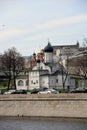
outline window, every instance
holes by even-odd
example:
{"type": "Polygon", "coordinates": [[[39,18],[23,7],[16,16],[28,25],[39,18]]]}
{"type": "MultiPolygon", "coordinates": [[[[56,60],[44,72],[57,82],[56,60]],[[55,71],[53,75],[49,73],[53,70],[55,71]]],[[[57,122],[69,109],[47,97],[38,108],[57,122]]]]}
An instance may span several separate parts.
{"type": "Polygon", "coordinates": [[[33,84],[33,80],[31,80],[31,84],[33,84]]]}
{"type": "Polygon", "coordinates": [[[51,82],[53,85],[53,80],[51,82]]]}
{"type": "Polygon", "coordinates": [[[58,79],[56,79],[56,83],[58,83],[58,79]]]}
{"type": "Polygon", "coordinates": [[[38,80],[36,80],[36,83],[38,83],[38,80]]]}
{"type": "Polygon", "coordinates": [[[24,84],[22,80],[19,80],[18,82],[18,86],[24,86],[24,84]]]}
{"type": "Polygon", "coordinates": [[[43,66],[41,66],[41,69],[43,69],[43,66]]]}
{"type": "Polygon", "coordinates": [[[29,84],[29,80],[26,80],[26,86],[30,85],[29,84]]]}

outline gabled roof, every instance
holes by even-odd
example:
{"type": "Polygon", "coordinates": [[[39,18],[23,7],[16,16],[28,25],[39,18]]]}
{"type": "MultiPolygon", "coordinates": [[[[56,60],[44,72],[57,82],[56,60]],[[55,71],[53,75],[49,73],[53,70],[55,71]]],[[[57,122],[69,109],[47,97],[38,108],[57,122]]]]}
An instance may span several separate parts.
{"type": "Polygon", "coordinates": [[[57,49],[70,48],[79,48],[79,45],[77,44],[75,45],[57,45],[53,46],[52,45],[53,49],[57,49]]]}
{"type": "Polygon", "coordinates": [[[53,67],[57,64],[53,62],[51,63],[44,63],[46,66],[53,67]]]}
{"type": "Polygon", "coordinates": [[[28,75],[21,75],[16,78],[18,79],[28,79],[28,75]]]}
{"type": "MultiPolygon", "coordinates": [[[[58,70],[51,74],[54,75],[58,75],[58,74],[62,75],[62,69],[58,70]]],[[[67,74],[64,72],[63,70],[63,74],[67,74]]]]}
{"type": "Polygon", "coordinates": [[[6,76],[6,75],[2,70],[0,73],[0,76],[6,76]]]}

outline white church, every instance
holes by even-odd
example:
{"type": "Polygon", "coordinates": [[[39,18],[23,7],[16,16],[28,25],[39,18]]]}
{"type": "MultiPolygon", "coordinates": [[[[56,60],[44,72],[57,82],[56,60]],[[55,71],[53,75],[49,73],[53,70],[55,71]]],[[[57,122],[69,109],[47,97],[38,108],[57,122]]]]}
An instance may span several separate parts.
{"type": "MultiPolygon", "coordinates": [[[[25,90],[29,89],[30,90],[36,88],[45,88],[43,87],[50,88],[54,88],[61,89],[63,88],[62,79],[62,75],[61,66],[59,62],[58,61],[58,57],[55,57],[57,56],[53,54],[53,48],[50,43],[49,41],[47,45],[42,52],[42,50],[41,49],[38,53],[38,57],[36,58],[34,53],[34,57],[36,61],[36,65],[32,68],[33,69],[29,71],[29,75],[19,77],[16,81],[16,85],[18,90],[21,89],[25,89],[25,90]]],[[[72,88],[75,86],[75,82],[71,79],[70,80],[70,76],[68,76],[65,84],[66,89],[68,85],[69,86],[72,88]]]]}

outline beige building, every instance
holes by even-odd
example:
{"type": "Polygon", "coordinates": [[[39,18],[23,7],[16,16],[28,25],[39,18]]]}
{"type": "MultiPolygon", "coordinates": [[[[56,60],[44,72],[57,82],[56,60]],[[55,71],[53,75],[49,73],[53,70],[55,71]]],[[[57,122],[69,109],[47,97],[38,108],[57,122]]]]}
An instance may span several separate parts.
{"type": "Polygon", "coordinates": [[[77,41],[76,45],[62,45],[60,46],[56,45],[58,46],[53,46],[53,51],[54,49],[53,53],[58,56],[62,55],[62,56],[66,55],[64,56],[68,55],[69,55],[69,56],[74,54],[75,53],[79,50],[79,42],[77,41]]]}

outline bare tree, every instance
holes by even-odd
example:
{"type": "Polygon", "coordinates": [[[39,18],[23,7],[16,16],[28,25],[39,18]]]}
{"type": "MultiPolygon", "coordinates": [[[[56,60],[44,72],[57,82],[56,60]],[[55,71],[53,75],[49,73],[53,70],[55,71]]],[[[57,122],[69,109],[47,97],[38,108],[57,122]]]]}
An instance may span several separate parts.
{"type": "Polygon", "coordinates": [[[0,54],[0,70],[4,69],[3,68],[2,63],[2,54],[0,54]]]}
{"type": "Polygon", "coordinates": [[[8,88],[9,90],[11,80],[13,77],[14,82],[14,86],[16,90],[16,73],[18,70],[18,69],[22,68],[24,64],[24,60],[20,53],[18,52],[17,52],[16,48],[12,47],[14,48],[9,49],[6,51],[4,53],[2,57],[2,62],[5,69],[6,70],[8,71],[8,79],[9,77],[8,84],[8,88]]]}
{"type": "Polygon", "coordinates": [[[80,69],[82,70],[84,78],[85,77],[87,77],[87,38],[84,38],[83,41],[83,50],[82,54],[78,59],[77,57],[77,62],[79,63],[77,63],[80,69]]]}
{"type": "Polygon", "coordinates": [[[81,76],[87,77],[87,56],[85,55],[77,57],[76,57],[72,59],[70,59],[71,62],[69,64],[71,71],[72,69],[73,66],[73,74],[76,74],[80,76],[83,75],[81,76]]]}
{"type": "Polygon", "coordinates": [[[64,66],[63,60],[61,54],[60,56],[60,61],[61,67],[62,77],[62,81],[63,89],[65,89],[65,86],[68,75],[69,63],[69,56],[67,55],[65,60],[64,58],[65,64],[64,66]]]}
{"type": "Polygon", "coordinates": [[[80,63],[81,69],[83,73],[83,76],[86,77],[87,77],[87,53],[81,58],[80,63]]]}
{"type": "Polygon", "coordinates": [[[5,71],[9,71],[7,72],[8,78],[8,88],[9,90],[11,79],[11,67],[12,63],[11,58],[11,52],[7,51],[3,53],[5,54],[2,55],[2,64],[5,71]]]}
{"type": "Polygon", "coordinates": [[[87,38],[84,38],[83,41],[83,47],[87,49],[87,38]]]}

